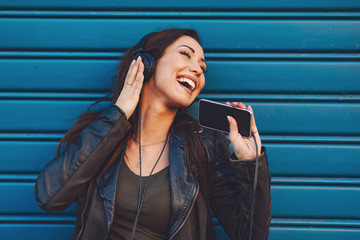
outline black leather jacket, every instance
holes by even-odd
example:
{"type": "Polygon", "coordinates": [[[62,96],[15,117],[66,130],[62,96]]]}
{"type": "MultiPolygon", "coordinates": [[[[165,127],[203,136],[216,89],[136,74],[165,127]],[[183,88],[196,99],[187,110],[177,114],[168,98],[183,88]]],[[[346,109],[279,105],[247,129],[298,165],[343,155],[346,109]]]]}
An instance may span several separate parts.
{"type": "MultiPolygon", "coordinates": [[[[98,174],[117,146],[125,147],[124,139],[130,128],[130,125],[119,108],[111,106],[83,130],[78,140],[71,144],[67,150],[52,160],[40,174],[37,180],[35,190],[36,199],[41,208],[49,212],[61,211],[77,200],[77,209],[76,224],[72,239],[98,240],[109,238],[114,215],[117,178],[121,164],[121,160],[117,160],[104,174],[98,174]]],[[[207,190],[199,192],[199,185],[194,177],[186,169],[183,159],[183,144],[180,137],[172,133],[169,142],[169,161],[172,198],[172,212],[170,226],[169,239],[217,239],[208,209],[209,205],[231,239],[248,239],[249,227],[250,198],[252,189],[255,160],[230,160],[229,144],[224,134],[206,130],[204,134],[204,141],[207,154],[207,190]]],[[[264,148],[259,158],[259,170],[258,185],[256,195],[253,234],[253,239],[264,239],[268,237],[271,214],[270,183],[270,177],[265,150],[264,148]]]]}

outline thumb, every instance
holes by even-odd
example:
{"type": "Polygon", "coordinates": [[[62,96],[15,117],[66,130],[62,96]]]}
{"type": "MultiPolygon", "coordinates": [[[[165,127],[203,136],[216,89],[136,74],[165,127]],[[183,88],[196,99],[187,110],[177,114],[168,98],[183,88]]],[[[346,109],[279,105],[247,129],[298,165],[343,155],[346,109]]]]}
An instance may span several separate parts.
{"type": "Polygon", "coordinates": [[[238,131],[238,128],[236,120],[232,117],[231,116],[227,116],[227,117],[229,124],[229,136],[230,140],[234,140],[235,139],[240,135],[238,131]]]}

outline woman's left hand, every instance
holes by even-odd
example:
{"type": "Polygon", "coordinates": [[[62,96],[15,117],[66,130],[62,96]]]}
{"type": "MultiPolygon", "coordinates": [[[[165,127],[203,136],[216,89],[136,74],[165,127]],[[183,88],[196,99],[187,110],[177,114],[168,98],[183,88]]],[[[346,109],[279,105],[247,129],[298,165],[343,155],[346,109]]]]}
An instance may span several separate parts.
{"type": "MultiPolygon", "coordinates": [[[[252,136],[248,138],[243,138],[238,131],[238,127],[235,119],[228,115],[228,119],[230,127],[229,139],[235,154],[238,159],[254,159],[256,156],[256,151],[255,142],[252,136]]],[[[251,133],[255,136],[258,149],[259,156],[261,152],[261,140],[255,122],[254,113],[252,107],[249,105],[247,108],[249,110],[253,113],[251,119],[251,133]]],[[[226,102],[233,107],[237,107],[239,108],[246,109],[246,106],[240,102],[234,102],[232,103],[226,102]]]]}

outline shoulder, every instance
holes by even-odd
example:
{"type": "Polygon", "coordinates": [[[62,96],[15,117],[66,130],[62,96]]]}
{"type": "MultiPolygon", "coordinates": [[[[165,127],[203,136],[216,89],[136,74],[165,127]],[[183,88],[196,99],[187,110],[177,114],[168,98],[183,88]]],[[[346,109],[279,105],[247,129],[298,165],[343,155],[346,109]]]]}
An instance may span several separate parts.
{"type": "Polygon", "coordinates": [[[204,145],[206,150],[210,155],[210,159],[208,160],[215,159],[213,158],[220,154],[223,155],[223,154],[228,155],[230,151],[230,147],[228,139],[225,134],[225,133],[218,131],[210,129],[204,128],[202,128],[202,133],[204,141],[204,145]]]}
{"type": "Polygon", "coordinates": [[[222,132],[206,128],[200,127],[199,128],[201,129],[204,141],[207,144],[211,144],[224,143],[228,144],[229,142],[227,137],[224,132],[222,132]]]}

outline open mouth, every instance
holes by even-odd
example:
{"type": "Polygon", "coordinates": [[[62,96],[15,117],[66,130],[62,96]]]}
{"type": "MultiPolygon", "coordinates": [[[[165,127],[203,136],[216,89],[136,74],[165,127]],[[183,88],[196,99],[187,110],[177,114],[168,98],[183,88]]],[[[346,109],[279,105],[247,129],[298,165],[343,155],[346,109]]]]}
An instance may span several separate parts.
{"type": "Polygon", "coordinates": [[[187,78],[177,78],[177,80],[180,84],[186,88],[191,92],[194,90],[196,85],[195,84],[193,81],[187,78]]]}

